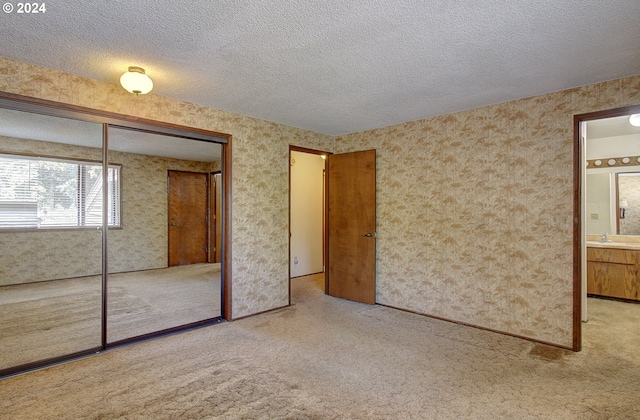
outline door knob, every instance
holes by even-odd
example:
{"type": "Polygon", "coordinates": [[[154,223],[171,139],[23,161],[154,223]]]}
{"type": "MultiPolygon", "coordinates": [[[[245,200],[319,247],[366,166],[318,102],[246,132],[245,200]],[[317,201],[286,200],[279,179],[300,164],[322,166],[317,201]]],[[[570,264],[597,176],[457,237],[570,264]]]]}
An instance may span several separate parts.
{"type": "Polygon", "coordinates": [[[366,237],[374,237],[375,235],[376,234],[370,232],[364,235],[366,237]]]}
{"type": "Polygon", "coordinates": [[[177,226],[177,223],[173,222],[169,224],[171,225],[169,226],[177,226]]]}

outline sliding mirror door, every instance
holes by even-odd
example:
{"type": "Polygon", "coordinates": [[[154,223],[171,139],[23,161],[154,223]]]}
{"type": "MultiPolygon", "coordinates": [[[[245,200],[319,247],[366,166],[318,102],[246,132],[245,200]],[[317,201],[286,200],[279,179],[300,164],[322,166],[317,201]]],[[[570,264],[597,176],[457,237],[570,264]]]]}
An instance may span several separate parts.
{"type": "Polygon", "coordinates": [[[111,344],[153,333],[221,317],[221,267],[215,256],[215,186],[213,173],[221,170],[221,144],[111,126],[108,130],[108,166],[114,168],[114,185],[119,191],[110,192],[109,217],[116,225],[108,231],[107,330],[107,342],[111,344]]]}
{"type": "Polygon", "coordinates": [[[103,128],[101,124],[5,109],[0,110],[0,371],[8,371],[18,366],[28,367],[33,364],[100,349],[102,342],[101,328],[102,272],[102,242],[103,128]]]}

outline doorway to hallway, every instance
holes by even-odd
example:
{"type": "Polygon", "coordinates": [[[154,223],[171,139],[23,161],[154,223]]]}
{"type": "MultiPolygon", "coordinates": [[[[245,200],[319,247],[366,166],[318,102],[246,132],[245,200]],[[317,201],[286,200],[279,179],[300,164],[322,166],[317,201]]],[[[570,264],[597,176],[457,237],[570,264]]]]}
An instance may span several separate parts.
{"type": "MultiPolygon", "coordinates": [[[[335,154],[290,146],[290,265],[289,304],[291,304],[291,278],[320,273],[324,274],[324,292],[332,296],[364,303],[375,304],[376,298],[376,169],[376,151],[372,150],[335,154]],[[305,238],[296,225],[316,222],[315,234],[305,237],[317,245],[322,244],[322,267],[318,264],[315,269],[298,270],[303,254],[312,247],[295,239],[305,238]],[[318,165],[309,182],[302,176],[297,176],[296,166],[308,157],[318,165]],[[310,185],[317,185],[322,192],[309,195],[310,185]],[[313,201],[312,210],[304,211],[313,201]],[[321,170],[323,175],[321,183],[318,178],[321,170]]],[[[315,255],[319,261],[320,251],[316,250],[315,255]]]]}
{"type": "MultiPolygon", "coordinates": [[[[300,148],[290,146],[290,216],[289,267],[290,279],[325,273],[325,235],[325,226],[326,210],[325,206],[326,188],[326,158],[328,153],[320,151],[300,148]]],[[[291,287],[290,289],[289,299],[291,304],[291,287]]]]}

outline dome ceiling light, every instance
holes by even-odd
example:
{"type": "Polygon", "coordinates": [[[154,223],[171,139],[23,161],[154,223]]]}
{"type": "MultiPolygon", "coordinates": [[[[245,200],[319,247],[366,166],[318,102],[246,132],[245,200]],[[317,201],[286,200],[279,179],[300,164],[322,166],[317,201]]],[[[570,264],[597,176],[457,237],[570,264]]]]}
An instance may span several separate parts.
{"type": "Polygon", "coordinates": [[[120,82],[123,88],[129,92],[137,95],[149,93],[153,87],[153,81],[145,74],[145,70],[143,68],[135,66],[130,66],[127,71],[120,78],[120,82]]]}

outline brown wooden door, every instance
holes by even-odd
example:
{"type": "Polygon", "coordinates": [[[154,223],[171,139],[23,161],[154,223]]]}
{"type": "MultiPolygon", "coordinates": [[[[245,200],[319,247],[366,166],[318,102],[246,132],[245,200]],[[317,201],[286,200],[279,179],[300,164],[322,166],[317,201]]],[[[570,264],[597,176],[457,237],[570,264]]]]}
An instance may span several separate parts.
{"type": "Polygon", "coordinates": [[[333,155],[329,155],[328,212],[328,229],[329,233],[328,256],[328,295],[365,303],[374,304],[376,295],[375,274],[376,239],[376,219],[375,150],[333,155]]]}
{"type": "Polygon", "coordinates": [[[207,262],[208,232],[208,174],[176,171],[168,171],[169,230],[169,266],[187,265],[207,262]]]}

